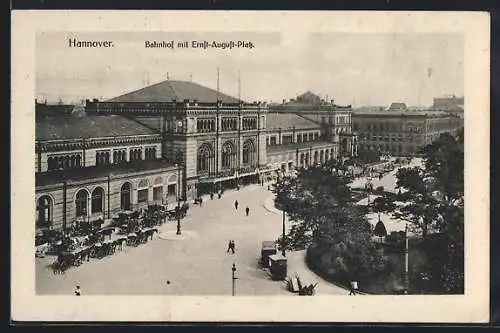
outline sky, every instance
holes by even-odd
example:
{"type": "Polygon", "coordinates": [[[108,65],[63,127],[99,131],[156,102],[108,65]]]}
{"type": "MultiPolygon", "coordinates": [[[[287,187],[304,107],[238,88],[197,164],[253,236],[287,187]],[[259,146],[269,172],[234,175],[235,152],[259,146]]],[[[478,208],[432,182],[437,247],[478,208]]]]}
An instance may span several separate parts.
{"type": "Polygon", "coordinates": [[[295,35],[278,32],[176,33],[156,32],[72,33],[53,32],[36,35],[36,98],[50,102],[61,100],[66,103],[78,102],[87,98],[108,99],[167,79],[192,81],[213,89],[217,89],[217,66],[220,73],[219,86],[221,92],[237,97],[239,77],[241,98],[249,102],[256,101],[280,102],[284,99],[291,99],[308,90],[328,100],[333,98],[336,104],[360,106],[371,105],[386,106],[393,102],[404,102],[411,106],[430,106],[434,97],[449,95],[463,96],[464,82],[464,43],[462,34],[440,33],[330,33],[295,35]],[[145,41],[183,41],[251,41],[254,48],[226,49],[185,49],[145,48],[145,41]],[[113,40],[113,48],[69,48],[68,38],[83,40],[113,40]]]}

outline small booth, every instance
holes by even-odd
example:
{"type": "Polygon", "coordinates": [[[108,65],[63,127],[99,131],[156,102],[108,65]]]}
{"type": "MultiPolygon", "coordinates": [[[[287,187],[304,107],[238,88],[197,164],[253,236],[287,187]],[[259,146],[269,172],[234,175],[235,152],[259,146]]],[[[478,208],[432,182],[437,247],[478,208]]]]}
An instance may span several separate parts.
{"type": "Polygon", "coordinates": [[[261,253],[261,257],[260,261],[261,265],[265,267],[269,267],[269,258],[267,258],[271,255],[276,255],[277,251],[276,245],[274,241],[263,241],[262,244],[261,253]]]}
{"type": "Polygon", "coordinates": [[[287,274],[287,258],[283,256],[280,254],[269,255],[269,267],[272,279],[275,280],[283,280],[286,278],[287,274]]]}

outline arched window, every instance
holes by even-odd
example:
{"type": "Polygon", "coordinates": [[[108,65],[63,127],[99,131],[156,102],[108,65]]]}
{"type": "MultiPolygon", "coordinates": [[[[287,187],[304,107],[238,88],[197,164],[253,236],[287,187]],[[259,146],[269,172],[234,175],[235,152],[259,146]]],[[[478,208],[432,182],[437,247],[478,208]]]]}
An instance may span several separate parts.
{"type": "Polygon", "coordinates": [[[324,151],[322,149],[320,152],[320,162],[322,165],[325,161],[324,151]]]}
{"type": "Polygon", "coordinates": [[[91,210],[92,214],[99,213],[103,211],[104,201],[104,190],[100,187],[98,187],[93,190],[92,195],[91,206],[91,210]]]}
{"type": "Polygon", "coordinates": [[[50,156],[47,160],[47,170],[50,171],[54,169],[54,159],[51,157],[50,156]]]}
{"type": "Polygon", "coordinates": [[[210,172],[212,169],[214,154],[211,144],[205,143],[199,147],[197,154],[197,171],[200,172],[210,172]]]}
{"type": "Polygon", "coordinates": [[[234,168],[235,164],[236,156],[236,151],[232,142],[228,141],[226,141],[222,146],[222,168],[234,168]]]}
{"type": "Polygon", "coordinates": [[[79,155],[77,155],[75,159],[75,165],[76,167],[80,167],[81,165],[81,156],[79,155]]]}
{"type": "Polygon", "coordinates": [[[315,151],[314,154],[314,164],[320,163],[319,162],[318,157],[318,151],[315,151]]]}
{"type": "Polygon", "coordinates": [[[244,141],[243,148],[243,164],[248,164],[252,167],[255,161],[255,153],[256,151],[255,146],[253,140],[248,140],[244,141]]]}
{"type": "Polygon", "coordinates": [[[72,168],[76,167],[76,159],[75,155],[72,155],[70,159],[70,167],[72,168]]]}
{"type": "Polygon", "coordinates": [[[62,156],[58,156],[60,157],[57,157],[57,169],[63,169],[64,165],[64,161],[62,156]]]}
{"type": "Polygon", "coordinates": [[[88,200],[89,196],[87,191],[83,189],[82,189],[80,190],[79,190],[76,196],[75,202],[76,210],[76,215],[77,217],[82,216],[86,216],[87,214],[87,210],[88,200]]]}
{"type": "Polygon", "coordinates": [[[131,210],[131,187],[130,183],[127,182],[122,185],[120,192],[121,203],[120,206],[122,210],[131,210]]]}
{"type": "Polygon", "coordinates": [[[52,222],[52,216],[53,204],[52,199],[48,196],[44,196],[40,197],[37,202],[37,214],[36,227],[38,228],[49,227],[52,222]]]}

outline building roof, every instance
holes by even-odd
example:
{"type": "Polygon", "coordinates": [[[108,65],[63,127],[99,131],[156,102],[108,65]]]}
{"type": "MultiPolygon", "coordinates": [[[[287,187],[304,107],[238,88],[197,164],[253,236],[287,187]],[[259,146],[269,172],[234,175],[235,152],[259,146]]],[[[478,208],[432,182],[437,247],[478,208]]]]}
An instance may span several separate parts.
{"type": "Polygon", "coordinates": [[[68,116],[49,116],[37,119],[35,132],[36,140],[57,140],[68,139],[91,138],[103,137],[140,135],[157,134],[158,132],[137,122],[119,115],[89,115],[79,116],[72,115],[68,116]]]}
{"type": "Polygon", "coordinates": [[[290,113],[268,113],[266,118],[267,126],[267,130],[276,130],[279,128],[283,129],[281,130],[290,129],[294,127],[297,129],[304,129],[321,128],[320,124],[302,117],[298,115],[290,113]]]}
{"type": "Polygon", "coordinates": [[[51,104],[41,103],[35,102],[35,114],[37,117],[44,116],[61,116],[68,115],[72,113],[74,108],[75,108],[75,105],[69,104],[51,104]]]}
{"type": "Polygon", "coordinates": [[[296,97],[295,101],[301,103],[312,104],[314,105],[323,104],[324,102],[321,97],[315,94],[310,91],[306,91],[306,92],[296,97]]]}
{"type": "Polygon", "coordinates": [[[393,104],[392,102],[388,109],[391,110],[404,110],[408,109],[408,108],[406,104],[401,102],[394,102],[393,104]]]}
{"type": "Polygon", "coordinates": [[[209,88],[193,82],[186,81],[166,80],[117,97],[108,100],[108,102],[170,102],[174,99],[178,101],[189,100],[196,100],[201,103],[215,103],[217,100],[217,96],[224,103],[239,103],[238,99],[209,88]]]}
{"type": "Polygon", "coordinates": [[[39,173],[36,173],[35,178],[35,182],[36,186],[45,186],[49,185],[60,184],[65,181],[69,183],[82,181],[86,180],[91,181],[95,179],[106,177],[110,175],[111,177],[120,175],[124,175],[139,172],[146,172],[158,169],[175,167],[172,163],[162,160],[139,160],[118,165],[98,166],[79,168],[64,170],[39,173]]]}
{"type": "Polygon", "coordinates": [[[288,152],[294,152],[298,149],[310,148],[314,149],[327,146],[333,146],[337,144],[333,142],[323,141],[310,141],[308,142],[293,143],[281,145],[275,145],[267,146],[267,153],[272,154],[288,152]]]}
{"type": "Polygon", "coordinates": [[[448,112],[432,110],[433,109],[411,110],[396,110],[373,108],[374,109],[361,108],[354,110],[353,115],[354,117],[359,116],[378,116],[397,117],[412,116],[429,117],[433,117],[446,116],[450,114],[448,112]]]}

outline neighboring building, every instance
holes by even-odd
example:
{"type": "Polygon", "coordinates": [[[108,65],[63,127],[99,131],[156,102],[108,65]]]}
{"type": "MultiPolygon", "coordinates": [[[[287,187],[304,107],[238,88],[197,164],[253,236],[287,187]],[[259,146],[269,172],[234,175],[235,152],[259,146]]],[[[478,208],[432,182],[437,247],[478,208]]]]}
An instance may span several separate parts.
{"type": "Polygon", "coordinates": [[[258,102],[248,103],[191,82],[169,80],[105,101],[87,100],[84,108],[36,103],[36,142],[35,147],[37,227],[66,228],[79,221],[111,218],[121,211],[135,210],[154,203],[174,203],[179,199],[193,199],[198,196],[240,184],[257,182],[274,174],[278,170],[288,171],[297,167],[306,167],[340,157],[356,154],[356,138],[351,129],[351,108],[338,106],[319,100],[315,95],[307,93],[298,97],[296,101],[273,107],[271,112],[266,104],[258,102]]]}
{"type": "Polygon", "coordinates": [[[359,140],[359,153],[369,151],[377,151],[381,153],[401,156],[405,156],[417,154],[420,148],[434,141],[443,133],[447,132],[455,136],[461,127],[463,127],[463,120],[456,116],[443,111],[438,111],[430,109],[424,110],[409,110],[404,103],[393,103],[388,109],[372,108],[364,108],[354,111],[353,118],[353,129],[358,132],[359,140]]]}
{"type": "Polygon", "coordinates": [[[438,110],[446,112],[459,116],[460,118],[464,118],[464,97],[457,97],[455,95],[447,97],[434,98],[434,102],[432,108],[438,110]]]}
{"type": "Polygon", "coordinates": [[[283,104],[269,105],[267,136],[268,158],[273,167],[279,166],[281,170],[287,171],[295,167],[305,167],[341,157],[357,155],[357,136],[352,130],[352,106],[336,106],[333,101],[327,102],[309,91],[288,102],[284,100],[283,104]]]}

